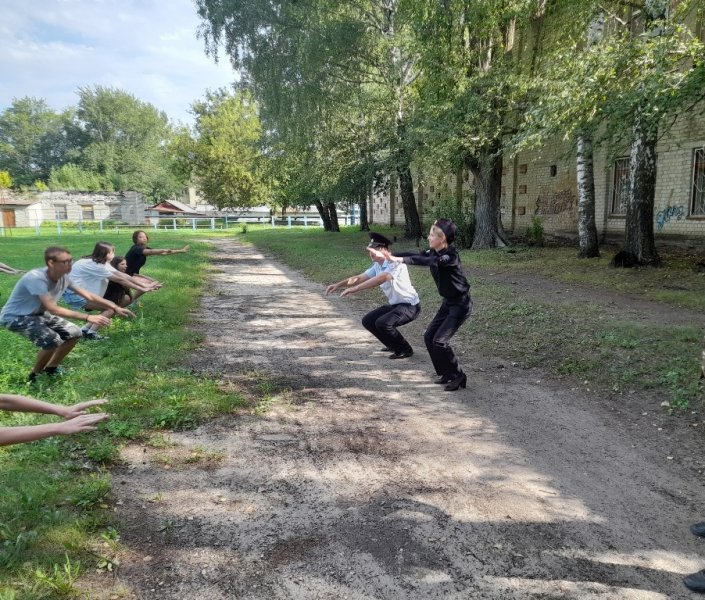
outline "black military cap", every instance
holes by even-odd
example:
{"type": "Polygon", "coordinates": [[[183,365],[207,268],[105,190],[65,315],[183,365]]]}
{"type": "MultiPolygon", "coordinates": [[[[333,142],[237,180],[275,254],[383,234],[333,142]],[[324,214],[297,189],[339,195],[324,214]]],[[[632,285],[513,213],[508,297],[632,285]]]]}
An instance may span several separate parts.
{"type": "Polygon", "coordinates": [[[386,248],[392,244],[391,240],[381,234],[374,232],[370,232],[370,241],[367,247],[372,248],[377,248],[381,247],[386,248]]]}

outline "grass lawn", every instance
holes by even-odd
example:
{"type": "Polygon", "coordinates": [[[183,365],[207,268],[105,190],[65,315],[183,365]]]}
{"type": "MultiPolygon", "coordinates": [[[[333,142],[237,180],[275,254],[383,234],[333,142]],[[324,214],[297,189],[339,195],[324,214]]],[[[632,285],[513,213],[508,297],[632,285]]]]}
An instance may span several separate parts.
{"type": "MultiPolygon", "coordinates": [[[[188,254],[149,258],[144,271],[165,283],[163,290],[143,296],[135,308],[136,320],[115,319],[106,333],[110,338],[100,342],[80,342],[64,362],[70,373],[64,377],[42,377],[31,387],[25,381],[36,356],[36,348],[20,336],[0,328],[0,392],[33,396],[50,402],[66,404],[97,397],[108,397],[110,418],[97,432],[0,448],[0,600],[71,597],[74,592],[73,582],[84,572],[111,566],[111,549],[119,537],[107,500],[111,484],[108,467],[116,458],[120,445],[132,439],[159,439],[159,430],[189,427],[244,404],[241,395],[221,391],[216,381],[195,376],[179,366],[184,355],[199,341],[196,335],[185,330],[189,311],[195,307],[207,273],[207,245],[182,232],[166,235],[159,231],[151,235],[154,247],[178,247],[190,242],[191,250],[188,254]]],[[[44,247],[51,245],[67,246],[75,258],[90,253],[96,241],[103,238],[116,244],[117,253],[125,253],[130,245],[130,231],[116,237],[110,233],[33,238],[0,238],[0,261],[25,270],[42,266],[44,247]]],[[[0,412],[0,425],[35,424],[56,418],[24,414],[0,412]]],[[[0,303],[6,301],[19,276],[0,275],[0,303]]]]}

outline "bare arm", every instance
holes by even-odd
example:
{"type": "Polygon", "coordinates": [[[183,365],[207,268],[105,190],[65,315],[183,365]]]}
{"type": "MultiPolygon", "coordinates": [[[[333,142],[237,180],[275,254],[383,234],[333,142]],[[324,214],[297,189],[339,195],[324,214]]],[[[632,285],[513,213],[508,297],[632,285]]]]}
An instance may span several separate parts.
{"type": "Polygon", "coordinates": [[[106,413],[85,414],[60,423],[53,423],[41,425],[12,427],[4,427],[0,428],[0,446],[8,445],[33,441],[56,435],[63,435],[86,431],[94,430],[97,423],[108,418],[106,413]]]}
{"type": "Polygon", "coordinates": [[[67,420],[62,423],[56,423],[32,426],[25,426],[0,428],[0,446],[31,441],[45,438],[50,436],[67,434],[95,429],[95,424],[108,418],[106,413],[87,414],[87,409],[107,403],[106,399],[91,400],[71,406],[56,405],[32,398],[18,395],[0,394],[0,409],[10,411],[27,412],[57,415],[67,420]]]}
{"type": "Polygon", "coordinates": [[[18,274],[23,273],[23,271],[13,268],[6,264],[0,262],[0,272],[10,274],[18,274]]]}
{"type": "Polygon", "coordinates": [[[121,285],[144,292],[149,292],[157,289],[161,286],[156,282],[150,283],[125,274],[119,271],[115,271],[108,279],[121,285]]]}
{"type": "Polygon", "coordinates": [[[91,315],[87,313],[79,312],[66,307],[63,307],[57,304],[53,297],[49,295],[38,296],[45,310],[50,313],[61,317],[82,320],[92,324],[105,326],[109,325],[110,321],[108,318],[100,315],[91,315]]]}
{"type": "Polygon", "coordinates": [[[187,245],[182,248],[178,249],[167,249],[145,248],[142,253],[146,256],[171,255],[172,254],[186,253],[189,249],[189,245],[187,245]]]}
{"type": "Polygon", "coordinates": [[[117,315],[135,317],[133,312],[125,308],[119,307],[117,304],[98,295],[73,285],[71,285],[71,289],[76,293],[91,302],[107,309],[113,310],[117,315]]]}
{"type": "Polygon", "coordinates": [[[341,287],[348,287],[353,286],[369,279],[369,276],[363,273],[358,275],[349,277],[338,282],[327,286],[325,291],[325,295],[328,295],[341,287]]]}
{"type": "Polygon", "coordinates": [[[381,273],[372,278],[368,278],[360,283],[348,288],[341,293],[341,297],[367,289],[371,289],[393,279],[392,275],[388,273],[381,273]]]}

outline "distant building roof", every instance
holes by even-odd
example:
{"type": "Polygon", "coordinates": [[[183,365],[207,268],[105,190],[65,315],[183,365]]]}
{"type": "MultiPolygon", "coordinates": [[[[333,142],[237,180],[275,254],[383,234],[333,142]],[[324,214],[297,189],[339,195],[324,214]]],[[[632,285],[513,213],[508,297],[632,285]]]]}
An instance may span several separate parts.
{"type": "Polygon", "coordinates": [[[203,215],[203,213],[193,208],[194,207],[175,200],[165,200],[150,208],[147,210],[152,210],[160,213],[171,214],[203,215]]]}

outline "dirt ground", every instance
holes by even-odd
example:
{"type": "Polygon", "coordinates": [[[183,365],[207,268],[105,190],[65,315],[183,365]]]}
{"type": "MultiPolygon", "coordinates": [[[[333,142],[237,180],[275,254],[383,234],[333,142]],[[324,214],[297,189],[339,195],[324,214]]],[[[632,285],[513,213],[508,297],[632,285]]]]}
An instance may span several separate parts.
{"type": "MultiPolygon", "coordinates": [[[[195,371],[219,378],[224,386],[273,396],[266,409],[224,417],[192,431],[170,434],[167,448],[136,445],[124,449],[125,465],[113,474],[124,552],[113,586],[106,588],[107,597],[143,599],[508,599],[655,599],[695,597],[680,583],[683,575],[705,567],[705,541],[689,534],[689,524],[704,519],[703,415],[669,418],[657,399],[633,395],[616,399],[552,378],[545,373],[460,348],[469,388],[449,394],[432,383],[433,372],[420,336],[437,306],[425,306],[418,321],[402,329],[417,351],[410,360],[392,362],[360,324],[369,297],[324,297],[322,288],[257,251],[230,240],[216,242],[211,283],[193,323],[205,341],[188,363],[195,371]]],[[[527,294],[546,289],[547,282],[531,278],[516,282],[527,294]]],[[[605,305],[627,306],[635,300],[610,294],[605,305]]],[[[662,307],[641,302],[640,309],[661,313],[662,307]]],[[[586,292],[559,288],[561,298],[586,292]]]]}

